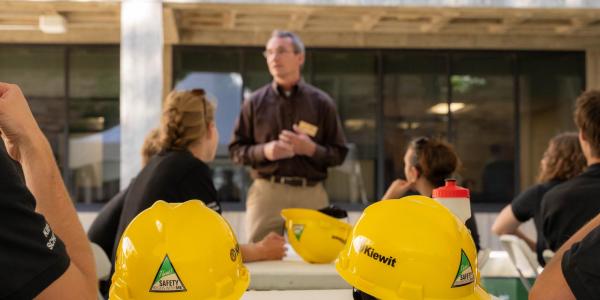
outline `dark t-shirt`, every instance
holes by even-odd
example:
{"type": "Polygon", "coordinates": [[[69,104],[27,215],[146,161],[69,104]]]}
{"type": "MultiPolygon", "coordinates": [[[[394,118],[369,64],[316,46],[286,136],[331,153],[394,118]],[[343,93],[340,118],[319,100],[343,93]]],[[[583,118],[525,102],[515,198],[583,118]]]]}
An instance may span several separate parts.
{"type": "Polygon", "coordinates": [[[32,299],[62,275],[67,269],[70,263],[64,244],[54,233],[42,215],[35,213],[36,200],[24,184],[13,162],[4,150],[0,148],[0,299],[32,299]]]}
{"type": "Polygon", "coordinates": [[[111,253],[114,247],[115,239],[117,232],[121,214],[123,209],[125,199],[129,188],[127,188],[120,192],[107,202],[94,220],[87,232],[88,237],[90,241],[95,243],[103,249],[107,255],[111,253]]]}
{"type": "Polygon", "coordinates": [[[551,190],[547,192],[543,198],[541,210],[543,233],[548,246],[551,250],[555,251],[579,229],[599,213],[600,213],[600,164],[595,164],[590,166],[581,174],[563,183],[556,186],[551,190]]]}
{"type": "Polygon", "coordinates": [[[514,198],[511,204],[513,214],[519,222],[525,222],[532,218],[533,218],[537,234],[536,251],[539,264],[544,266],[545,262],[543,258],[543,251],[548,248],[544,239],[542,224],[542,217],[540,213],[542,199],[546,192],[558,184],[562,183],[562,181],[556,180],[552,180],[544,183],[535,185],[527,189],[514,198]]]}
{"type": "Polygon", "coordinates": [[[282,176],[303,177],[310,181],[322,181],[326,179],[328,167],[342,164],[348,152],[346,141],[334,102],[326,93],[300,79],[293,89],[292,93],[287,97],[274,82],[257,89],[243,104],[229,146],[230,155],[235,163],[248,165],[253,168],[251,174],[253,178],[268,178],[272,176],[282,176]],[[280,133],[284,130],[293,131],[293,125],[304,121],[308,128],[313,128],[311,138],[317,145],[314,155],[310,157],[299,155],[283,160],[271,161],[266,158],[263,149],[266,143],[278,139],[280,133]]]}
{"type": "Polygon", "coordinates": [[[578,300],[595,300],[600,299],[600,226],[592,231],[580,242],[575,244],[564,254],[561,265],[564,276],[572,292],[578,300]]]}
{"type": "Polygon", "coordinates": [[[132,219],[155,202],[161,200],[168,202],[183,202],[193,199],[201,200],[210,208],[221,214],[221,209],[212,179],[210,168],[203,162],[195,157],[188,151],[177,151],[173,150],[160,153],[154,156],[142,170],[130,186],[124,202],[113,250],[113,260],[116,248],[123,232],[132,219]]]}

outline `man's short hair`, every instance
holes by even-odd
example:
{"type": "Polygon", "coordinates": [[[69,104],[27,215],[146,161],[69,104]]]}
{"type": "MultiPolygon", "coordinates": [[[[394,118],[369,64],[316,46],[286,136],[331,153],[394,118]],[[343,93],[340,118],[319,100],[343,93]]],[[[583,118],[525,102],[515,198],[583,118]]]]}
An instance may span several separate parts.
{"type": "Polygon", "coordinates": [[[600,90],[592,90],[582,93],[577,99],[575,113],[575,122],[582,134],[585,140],[589,142],[591,150],[591,155],[595,157],[600,157],[600,90]]]}
{"type": "Polygon", "coordinates": [[[304,53],[305,53],[305,49],[304,45],[302,41],[298,35],[290,31],[276,30],[275,29],[272,33],[271,38],[290,38],[292,42],[293,49],[295,54],[304,53]]]}

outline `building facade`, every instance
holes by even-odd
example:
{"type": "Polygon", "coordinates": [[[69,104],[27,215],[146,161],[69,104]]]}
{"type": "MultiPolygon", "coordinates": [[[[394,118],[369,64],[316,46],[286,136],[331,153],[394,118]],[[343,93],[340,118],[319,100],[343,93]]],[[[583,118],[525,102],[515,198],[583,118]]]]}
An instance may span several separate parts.
{"type": "Polygon", "coordinates": [[[123,1],[8,1],[0,10],[0,79],[21,85],[54,149],[70,190],[79,203],[105,202],[140,169],[139,149],[146,133],[158,124],[162,98],[172,88],[205,87],[219,107],[217,121],[222,138],[217,159],[212,165],[216,184],[228,201],[242,202],[250,181],[245,168],[232,165],[225,150],[243,97],[271,80],[261,53],[272,29],[294,30],[302,37],[307,47],[307,60],[302,72],[305,80],[325,90],[335,99],[351,149],[348,161],[330,172],[326,187],[335,202],[366,203],[379,199],[388,183],[402,175],[402,157],[408,141],[422,135],[445,138],[454,144],[464,164],[458,176],[463,185],[471,188],[475,203],[506,203],[520,190],[534,182],[541,156],[551,135],[573,129],[572,111],[575,98],[585,89],[600,88],[600,4],[590,1],[409,1],[214,1],[123,1]]]}

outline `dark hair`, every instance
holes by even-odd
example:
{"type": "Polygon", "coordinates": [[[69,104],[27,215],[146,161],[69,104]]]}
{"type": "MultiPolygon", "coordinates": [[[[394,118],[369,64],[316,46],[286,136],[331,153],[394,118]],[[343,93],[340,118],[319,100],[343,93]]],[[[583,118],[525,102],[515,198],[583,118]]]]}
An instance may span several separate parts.
{"type": "Polygon", "coordinates": [[[552,180],[567,180],[581,173],[586,168],[586,162],[581,149],[578,138],[578,134],[573,132],[558,134],[550,140],[547,148],[543,155],[543,163],[540,164],[540,172],[538,178],[538,182],[542,183],[552,180]]]}
{"type": "Polygon", "coordinates": [[[410,162],[419,172],[419,176],[422,176],[435,186],[444,186],[444,179],[451,177],[454,172],[458,169],[461,163],[456,153],[453,148],[449,143],[436,139],[431,139],[424,137],[420,137],[411,141],[409,148],[413,150],[413,154],[410,158],[410,162]]]}
{"type": "Polygon", "coordinates": [[[271,37],[284,38],[290,38],[292,43],[293,49],[295,54],[303,53],[305,52],[305,48],[303,43],[299,36],[291,31],[275,30],[272,33],[271,37]]]}
{"type": "Polygon", "coordinates": [[[576,107],[574,116],[575,122],[582,134],[585,140],[589,142],[591,150],[591,155],[595,157],[600,157],[600,90],[591,90],[583,93],[576,99],[576,107]]]}

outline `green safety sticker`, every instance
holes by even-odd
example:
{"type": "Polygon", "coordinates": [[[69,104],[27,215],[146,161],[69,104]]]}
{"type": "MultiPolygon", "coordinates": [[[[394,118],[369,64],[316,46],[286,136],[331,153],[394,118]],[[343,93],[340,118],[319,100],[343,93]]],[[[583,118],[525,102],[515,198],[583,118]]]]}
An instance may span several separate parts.
{"type": "Polygon", "coordinates": [[[461,248],[461,257],[459,267],[453,283],[451,288],[464,286],[474,282],[474,276],[472,267],[470,262],[465,252],[461,248]]]}
{"type": "Polygon", "coordinates": [[[298,241],[300,241],[300,239],[303,233],[304,227],[304,225],[302,224],[294,224],[293,227],[293,231],[295,236],[298,241]]]}
{"type": "Polygon", "coordinates": [[[153,283],[150,289],[150,292],[183,292],[187,291],[183,283],[179,277],[171,261],[167,254],[162,262],[158,271],[153,281],[153,283]]]}

